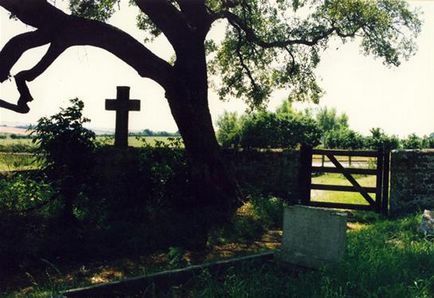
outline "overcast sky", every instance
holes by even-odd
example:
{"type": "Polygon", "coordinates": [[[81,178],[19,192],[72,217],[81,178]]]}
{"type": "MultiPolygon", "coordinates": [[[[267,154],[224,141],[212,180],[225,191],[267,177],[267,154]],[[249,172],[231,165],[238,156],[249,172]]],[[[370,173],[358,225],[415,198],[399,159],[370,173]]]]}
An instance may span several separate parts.
{"type": "MultiPolygon", "coordinates": [[[[390,68],[383,65],[382,61],[363,56],[360,52],[357,43],[332,44],[322,56],[322,60],[317,72],[321,79],[320,83],[326,93],[320,102],[320,106],[336,107],[337,111],[346,113],[349,117],[350,127],[366,135],[371,127],[382,127],[387,133],[405,136],[413,132],[421,136],[434,132],[434,0],[410,1],[413,7],[421,7],[423,22],[422,31],[417,41],[419,50],[417,54],[397,68],[390,68]]],[[[92,127],[114,129],[114,112],[104,110],[105,99],[116,97],[116,86],[123,85],[131,86],[131,98],[141,99],[141,112],[130,112],[130,130],[145,129],[175,131],[177,130],[161,87],[149,80],[140,78],[137,73],[124,63],[105,51],[89,47],[73,47],[63,53],[49,69],[29,85],[35,100],[30,103],[31,111],[27,114],[19,114],[0,108],[0,123],[6,124],[19,123],[33,123],[42,116],[47,116],[58,112],[60,106],[67,106],[68,99],[78,97],[85,102],[85,115],[90,118],[92,127]]],[[[121,10],[109,21],[140,40],[144,39],[144,33],[135,28],[135,10],[122,6],[121,10]]],[[[33,30],[19,22],[9,20],[7,12],[0,7],[0,48],[10,39],[18,33],[33,30]]],[[[246,107],[243,103],[235,99],[229,102],[221,102],[214,93],[210,90],[210,108],[214,121],[226,110],[242,113],[246,107]]],[[[27,52],[12,70],[12,75],[33,66],[43,54],[47,47],[42,47],[27,52]]],[[[0,84],[0,99],[15,102],[19,95],[13,81],[0,84]]],[[[153,51],[168,60],[172,54],[171,47],[162,37],[150,46],[153,51]]],[[[285,92],[275,92],[268,108],[274,110],[285,97],[285,92]]],[[[211,33],[218,37],[220,28],[211,33]]],[[[57,1],[57,5],[62,5],[61,1],[57,1]]]]}

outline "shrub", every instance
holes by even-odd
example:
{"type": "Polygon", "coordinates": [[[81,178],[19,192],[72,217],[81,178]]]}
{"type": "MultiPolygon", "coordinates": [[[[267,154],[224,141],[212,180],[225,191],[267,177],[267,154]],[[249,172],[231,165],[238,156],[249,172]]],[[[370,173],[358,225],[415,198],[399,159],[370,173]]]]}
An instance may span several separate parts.
{"type": "Polygon", "coordinates": [[[91,131],[83,127],[83,124],[91,120],[83,117],[82,112],[84,106],[83,102],[78,99],[70,99],[71,106],[50,117],[44,117],[39,120],[32,133],[34,137],[33,141],[37,146],[36,152],[40,154],[42,165],[49,178],[53,180],[55,185],[59,189],[58,196],[62,200],[63,206],[63,220],[66,222],[74,221],[73,208],[74,202],[88,181],[89,176],[89,172],[94,159],[93,155],[95,147],[94,142],[95,138],[95,134],[91,131]]]}
{"type": "Polygon", "coordinates": [[[8,213],[13,213],[22,214],[27,211],[43,205],[50,201],[53,194],[53,190],[49,183],[48,183],[42,179],[37,180],[31,179],[23,175],[16,174],[10,177],[0,179],[0,211],[8,213]]]}

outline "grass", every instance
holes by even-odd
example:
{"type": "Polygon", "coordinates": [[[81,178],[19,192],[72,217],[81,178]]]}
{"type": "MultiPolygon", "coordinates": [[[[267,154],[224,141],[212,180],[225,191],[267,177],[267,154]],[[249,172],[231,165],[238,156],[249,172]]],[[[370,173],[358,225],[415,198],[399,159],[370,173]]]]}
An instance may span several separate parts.
{"type": "MultiPolygon", "coordinates": [[[[34,162],[34,156],[28,152],[33,150],[35,146],[30,139],[15,139],[8,138],[4,139],[0,139],[0,171],[6,171],[27,170],[39,168],[39,164],[34,162]]],[[[129,137],[129,146],[134,147],[142,147],[145,143],[151,146],[155,146],[159,143],[166,144],[171,141],[169,137],[129,137]]],[[[113,145],[114,141],[113,137],[98,136],[96,140],[99,144],[113,145]]]]}
{"type": "Polygon", "coordinates": [[[9,171],[24,170],[39,169],[39,163],[35,159],[34,155],[30,153],[16,153],[0,152],[0,171],[9,171]]]}
{"type": "Polygon", "coordinates": [[[284,270],[273,264],[267,264],[260,266],[247,265],[243,268],[234,268],[218,276],[212,276],[205,272],[190,285],[178,291],[184,291],[182,295],[193,297],[362,297],[401,297],[405,298],[418,297],[434,297],[434,249],[433,240],[426,239],[416,231],[420,221],[420,215],[412,215],[396,220],[380,220],[364,226],[360,229],[348,231],[348,244],[345,258],[340,265],[326,268],[316,271],[305,272],[284,270]]]}
{"type": "MultiPolygon", "coordinates": [[[[128,138],[129,146],[135,147],[139,147],[143,146],[144,142],[152,146],[159,142],[167,143],[169,141],[169,137],[139,137],[131,136],[128,138]]],[[[5,151],[9,148],[15,146],[20,146],[33,147],[34,145],[30,138],[22,139],[18,139],[6,138],[4,139],[0,139],[0,151],[5,151]]],[[[97,136],[96,141],[103,144],[113,145],[114,141],[114,136],[97,136]]]]}
{"type": "MultiPolygon", "coordinates": [[[[344,192],[330,191],[316,190],[312,190],[311,195],[312,201],[341,203],[356,204],[368,205],[369,204],[363,197],[360,193],[344,192]]],[[[317,184],[321,184],[344,185],[349,186],[352,184],[341,174],[325,174],[311,178],[313,183],[317,184]]],[[[358,175],[354,175],[354,177],[361,186],[370,187],[375,187],[376,183],[376,176],[371,175],[367,176],[358,175]]],[[[374,200],[375,198],[375,194],[370,194],[374,200]]]]}
{"type": "MultiPolygon", "coordinates": [[[[131,136],[129,137],[128,138],[128,142],[129,146],[134,147],[142,147],[145,143],[151,146],[155,146],[158,142],[167,143],[168,143],[170,138],[168,137],[139,137],[131,136]]],[[[114,143],[114,137],[112,137],[98,136],[96,140],[100,143],[108,145],[113,145],[114,143]]]]}
{"type": "MultiPolygon", "coordinates": [[[[367,216],[362,212],[355,215],[356,222],[350,223],[347,232],[347,250],[343,261],[337,266],[325,267],[317,271],[295,270],[278,266],[274,263],[267,263],[262,265],[248,264],[219,273],[217,276],[205,271],[184,285],[178,285],[155,297],[232,297],[236,298],[249,297],[337,297],[426,298],[434,296],[434,246],[433,239],[424,238],[417,230],[421,219],[421,215],[411,215],[398,219],[384,219],[367,216]]],[[[44,282],[34,280],[34,285],[9,294],[4,297],[49,297],[64,289],[91,283],[122,279],[128,276],[146,274],[170,267],[170,249],[167,253],[159,252],[147,257],[135,259],[109,260],[102,264],[76,266],[68,272],[66,268],[56,269],[48,263],[45,271],[46,277],[44,282]]],[[[185,264],[197,262],[197,252],[184,251],[180,257],[186,260],[185,264]]],[[[216,246],[204,254],[237,247],[247,249],[243,244],[232,244],[216,246]]],[[[32,274],[28,273],[26,278],[30,279],[32,274]]]]}

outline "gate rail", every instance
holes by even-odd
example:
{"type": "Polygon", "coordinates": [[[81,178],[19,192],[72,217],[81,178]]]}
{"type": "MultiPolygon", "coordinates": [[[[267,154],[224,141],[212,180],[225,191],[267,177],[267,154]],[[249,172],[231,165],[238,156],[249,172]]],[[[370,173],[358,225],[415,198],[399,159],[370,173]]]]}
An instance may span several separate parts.
{"type": "Polygon", "coordinates": [[[388,210],[388,192],[389,170],[389,152],[382,150],[375,151],[355,150],[336,150],[314,149],[308,146],[302,146],[301,151],[301,161],[300,182],[301,188],[302,204],[312,206],[364,210],[372,210],[387,214],[388,210]],[[369,204],[369,205],[326,202],[317,202],[311,200],[311,189],[320,190],[336,191],[351,192],[359,192],[369,204]],[[362,168],[352,168],[344,167],[335,156],[360,157],[369,157],[376,158],[376,169],[362,168]],[[343,175],[351,184],[351,186],[336,185],[330,184],[312,184],[312,173],[338,173],[343,175]],[[375,187],[365,187],[360,185],[356,179],[352,176],[353,174],[372,175],[376,175],[376,183],[375,187]],[[313,155],[321,155],[326,156],[335,167],[325,166],[312,166],[313,155]],[[375,197],[370,196],[374,193],[375,197]]]}

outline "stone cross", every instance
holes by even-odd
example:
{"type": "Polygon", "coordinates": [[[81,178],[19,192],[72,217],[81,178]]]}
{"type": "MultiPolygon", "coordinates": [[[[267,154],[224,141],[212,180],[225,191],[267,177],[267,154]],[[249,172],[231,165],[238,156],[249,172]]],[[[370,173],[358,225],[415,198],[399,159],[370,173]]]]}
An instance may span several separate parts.
{"type": "Polygon", "coordinates": [[[128,148],[128,131],[129,111],[140,111],[140,100],[130,99],[129,96],[130,87],[124,86],[117,86],[117,99],[106,99],[105,106],[105,110],[112,110],[116,111],[115,139],[114,146],[120,148],[128,148]]]}

